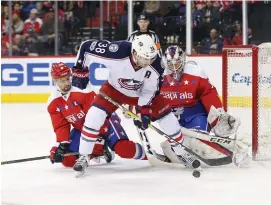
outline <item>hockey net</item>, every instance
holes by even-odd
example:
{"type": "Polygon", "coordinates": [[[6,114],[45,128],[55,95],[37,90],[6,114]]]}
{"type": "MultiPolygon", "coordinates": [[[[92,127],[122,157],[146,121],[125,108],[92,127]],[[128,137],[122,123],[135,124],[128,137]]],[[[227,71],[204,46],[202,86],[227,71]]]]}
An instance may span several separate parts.
{"type": "Polygon", "coordinates": [[[241,123],[239,135],[244,135],[240,137],[247,137],[252,139],[252,154],[254,160],[271,160],[271,43],[264,43],[258,46],[231,46],[223,48],[222,60],[223,74],[223,89],[222,93],[223,99],[223,103],[225,110],[235,116],[240,117],[241,123]]]}

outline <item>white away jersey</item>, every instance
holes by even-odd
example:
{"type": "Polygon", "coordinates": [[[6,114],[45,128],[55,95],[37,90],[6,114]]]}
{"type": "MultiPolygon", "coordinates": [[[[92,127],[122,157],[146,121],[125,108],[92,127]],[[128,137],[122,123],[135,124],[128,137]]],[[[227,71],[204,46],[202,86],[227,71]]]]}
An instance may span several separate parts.
{"type": "Polygon", "coordinates": [[[150,104],[155,96],[159,93],[163,78],[164,67],[160,57],[158,55],[156,60],[151,65],[141,69],[137,71],[134,70],[134,65],[131,59],[131,43],[127,41],[119,41],[115,42],[92,40],[87,40],[82,43],[78,52],[76,62],[76,68],[82,68],[86,67],[90,68],[91,63],[99,63],[105,65],[109,70],[109,74],[108,81],[110,85],[111,85],[120,92],[127,96],[132,97],[139,97],[138,104],[141,106],[150,104]]]}

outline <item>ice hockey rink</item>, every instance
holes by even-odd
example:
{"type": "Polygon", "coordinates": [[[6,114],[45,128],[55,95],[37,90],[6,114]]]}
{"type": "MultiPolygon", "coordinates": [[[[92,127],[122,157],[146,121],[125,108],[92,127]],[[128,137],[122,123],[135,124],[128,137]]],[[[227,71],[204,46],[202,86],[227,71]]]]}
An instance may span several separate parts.
{"type": "MultiPolygon", "coordinates": [[[[191,170],[183,168],[153,168],[145,161],[126,160],[116,157],[112,163],[108,164],[101,162],[101,164],[94,164],[87,169],[86,175],[80,178],[75,178],[72,168],[65,168],[58,164],[52,165],[48,159],[1,166],[2,178],[1,190],[2,194],[1,205],[8,205],[82,205],[86,204],[101,205],[115,204],[120,205],[251,205],[270,205],[271,162],[253,162],[249,168],[238,169],[234,165],[212,168],[204,167],[200,178],[193,178],[191,170]]],[[[51,147],[56,142],[49,117],[46,111],[46,104],[1,104],[2,112],[1,118],[2,122],[1,139],[2,157],[1,161],[47,155],[51,147]]],[[[135,141],[139,141],[131,120],[123,118],[122,123],[131,139],[135,141]]],[[[153,145],[159,152],[159,143],[164,139],[152,133],[148,134],[153,145]]]]}

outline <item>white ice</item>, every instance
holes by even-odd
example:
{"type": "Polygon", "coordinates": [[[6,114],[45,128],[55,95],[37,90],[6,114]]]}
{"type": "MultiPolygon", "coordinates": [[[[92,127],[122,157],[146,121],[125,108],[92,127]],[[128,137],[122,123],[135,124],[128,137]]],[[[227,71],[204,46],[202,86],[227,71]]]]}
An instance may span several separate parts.
{"type": "MultiPolygon", "coordinates": [[[[227,166],[212,168],[204,167],[201,177],[196,179],[192,175],[190,170],[180,168],[176,169],[154,168],[149,166],[147,161],[124,160],[117,157],[112,163],[108,164],[93,165],[89,167],[85,176],[81,178],[75,178],[72,169],[63,167],[59,164],[52,164],[47,160],[34,161],[1,166],[1,181],[2,197],[1,201],[3,205],[88,205],[103,205],[107,204],[120,205],[234,205],[271,205],[271,199],[271,166],[270,162],[253,162],[250,168],[240,169],[233,166],[227,166]]],[[[2,104],[2,128],[1,132],[2,138],[2,157],[0,161],[47,155],[51,147],[55,143],[55,138],[45,104],[2,104]]],[[[122,123],[132,140],[139,141],[130,119],[123,119],[122,123]]],[[[150,132],[150,138],[156,149],[163,139],[150,132]]]]}

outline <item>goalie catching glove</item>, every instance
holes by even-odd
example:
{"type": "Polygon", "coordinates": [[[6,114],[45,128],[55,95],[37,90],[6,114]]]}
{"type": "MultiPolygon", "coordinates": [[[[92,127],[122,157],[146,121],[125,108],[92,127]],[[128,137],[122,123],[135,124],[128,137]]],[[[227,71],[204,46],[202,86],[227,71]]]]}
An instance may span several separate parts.
{"type": "Polygon", "coordinates": [[[236,134],[237,131],[241,123],[240,124],[240,119],[237,118],[227,113],[221,108],[216,109],[214,106],[211,106],[211,108],[207,118],[208,122],[212,127],[212,130],[216,136],[223,137],[228,137],[232,135],[236,134]]]}

